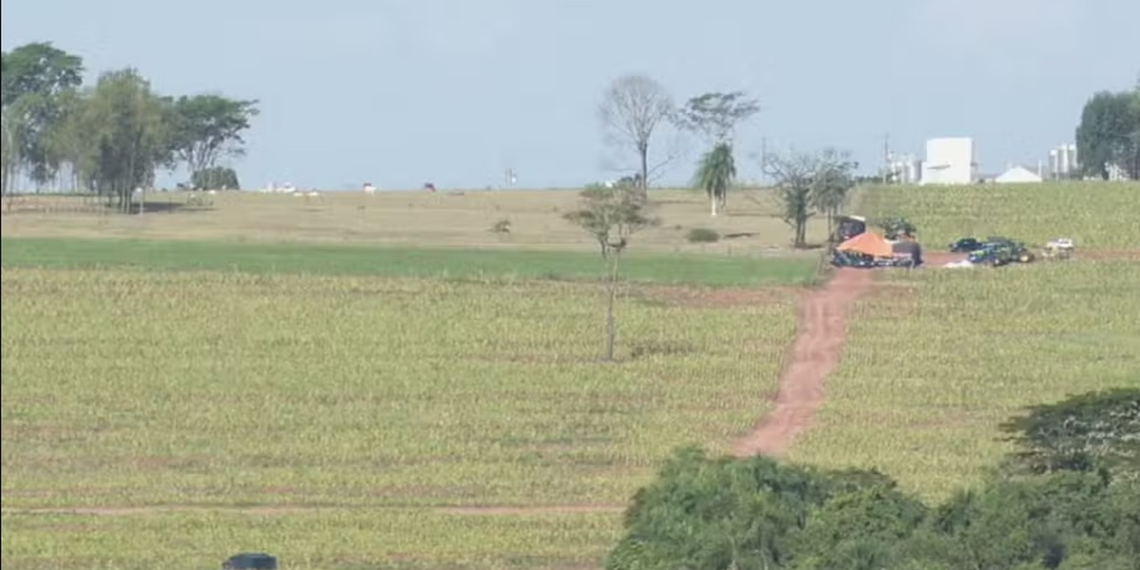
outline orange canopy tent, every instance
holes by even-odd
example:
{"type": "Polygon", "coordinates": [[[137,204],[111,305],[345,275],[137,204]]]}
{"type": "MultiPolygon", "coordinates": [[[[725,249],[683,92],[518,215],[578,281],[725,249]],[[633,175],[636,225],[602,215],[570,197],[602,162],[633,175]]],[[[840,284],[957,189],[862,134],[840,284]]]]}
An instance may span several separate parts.
{"type": "Polygon", "coordinates": [[[893,246],[882,237],[872,232],[865,232],[849,239],[837,247],[839,251],[859,253],[879,258],[893,257],[893,246]]]}

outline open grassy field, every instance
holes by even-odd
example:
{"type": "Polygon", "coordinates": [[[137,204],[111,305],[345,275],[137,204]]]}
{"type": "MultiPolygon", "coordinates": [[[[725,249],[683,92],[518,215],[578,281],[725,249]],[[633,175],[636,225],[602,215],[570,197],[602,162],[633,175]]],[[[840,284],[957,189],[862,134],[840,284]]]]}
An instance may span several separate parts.
{"type": "MultiPolygon", "coordinates": [[[[1140,386],[1140,255],[1117,255],[1077,261],[970,270],[931,269],[905,274],[876,275],[883,283],[856,306],[841,366],[829,380],[827,397],[815,427],[791,453],[794,460],[831,466],[877,466],[901,480],[907,488],[940,499],[964,484],[977,482],[1008,448],[997,426],[1029,405],[1057,401],[1070,395],[1103,388],[1140,386]]],[[[1080,247],[1140,251],[1136,212],[1140,212],[1140,185],[1058,185],[1048,184],[1001,187],[881,189],[867,196],[868,214],[902,214],[914,221],[932,250],[960,235],[997,233],[1038,241],[1060,236],[1074,237],[1080,247]]]]}
{"type": "MultiPolygon", "coordinates": [[[[546,280],[583,281],[604,278],[605,264],[597,252],[466,249],[352,246],[323,244],[277,244],[213,241],[178,241],[59,238],[5,238],[0,241],[0,265],[13,268],[136,268],[186,271],[223,271],[262,274],[358,275],[434,278],[450,280],[546,280]]],[[[799,285],[813,282],[818,276],[819,261],[810,257],[756,257],[690,254],[645,253],[631,248],[623,265],[625,279],[635,282],[713,286],[799,285]]]]}
{"type": "MultiPolygon", "coordinates": [[[[215,567],[226,554],[267,549],[299,569],[595,569],[619,533],[621,508],[673,446],[695,442],[725,452],[772,404],[780,369],[789,357],[801,293],[790,287],[812,281],[815,254],[785,255],[788,231],[763,192],[732,202],[733,215],[710,220],[700,196],[679,191],[656,194],[663,226],[638,237],[624,270],[633,280],[619,308],[620,365],[601,364],[602,293],[593,280],[602,270],[592,242],[560,218],[576,201],[574,192],[331,194],[312,200],[276,195],[221,194],[211,210],[176,209],[130,217],[102,216],[61,206],[38,212],[34,197],[3,217],[2,288],[2,557],[6,568],[151,568],[156,552],[171,569],[215,567]],[[741,236],[702,248],[683,240],[691,227],[711,227],[741,236]],[[490,233],[489,226],[508,217],[515,228],[508,237],[490,233]]],[[[978,480],[1006,449],[996,425],[1025,406],[1103,387],[1140,385],[1140,264],[1128,256],[1088,256],[1073,262],[958,271],[932,268],[906,273],[879,273],[850,313],[843,352],[815,425],[792,446],[789,459],[827,466],[879,467],[928,499],[978,480]]],[[[904,215],[916,223],[928,251],[963,235],[1002,234],[1036,243],[1064,235],[1088,249],[1137,251],[1137,185],[1048,185],[875,189],[856,209],[867,216],[904,215]]],[[[823,239],[819,220],[811,239],[823,239]]]]}
{"type": "Polygon", "coordinates": [[[686,290],[657,286],[643,288],[620,308],[623,365],[600,364],[601,298],[598,286],[567,283],[477,283],[353,276],[21,268],[2,269],[3,482],[4,527],[3,558],[6,568],[150,567],[150,554],[159,550],[174,569],[211,567],[220,552],[263,547],[287,558],[291,568],[552,568],[597,563],[613,541],[622,507],[662,457],[678,444],[699,443],[723,449],[767,407],[785,348],[795,330],[795,292],[779,289],[752,296],[748,306],[718,306],[686,290]],[[475,506],[559,507],[585,509],[508,517],[453,514],[438,507],[475,506]],[[175,510],[122,516],[20,514],[20,509],[102,507],[104,515],[146,505],[175,510]],[[251,515],[187,511],[186,508],[267,507],[251,515]],[[405,566],[368,566],[378,560],[404,561],[405,566]]]}
{"type": "Polygon", "coordinates": [[[877,188],[861,202],[861,213],[873,217],[904,215],[919,227],[919,239],[929,248],[940,249],[958,238],[970,236],[981,238],[998,235],[1022,240],[1038,248],[1050,240],[1062,237],[1074,238],[1079,248],[1108,249],[1140,249],[1140,225],[1137,221],[1140,210],[1140,183],[1080,183],[985,185],[946,188],[895,186],[877,188]]]}
{"type": "MultiPolygon", "coordinates": [[[[286,242],[359,243],[377,245],[594,251],[597,247],[588,235],[562,218],[580,205],[577,190],[549,190],[545,191],[382,192],[370,195],[359,192],[324,192],[317,198],[243,192],[216,194],[210,208],[186,208],[187,193],[158,193],[150,198],[151,215],[119,216],[108,214],[84,198],[33,195],[16,198],[11,208],[2,208],[0,227],[5,237],[43,237],[238,240],[279,243],[286,242]],[[507,236],[489,231],[501,220],[509,220],[512,230],[507,236]]],[[[663,223],[638,235],[632,249],[651,252],[703,253],[740,256],[786,254],[791,236],[788,226],[779,218],[774,193],[764,190],[741,190],[730,197],[728,214],[711,218],[704,194],[687,190],[656,190],[652,192],[653,212],[663,223]],[[727,238],[716,244],[689,244],[685,235],[693,228],[712,228],[727,238]]],[[[826,223],[822,218],[813,220],[808,229],[808,240],[816,244],[826,240],[826,223]]]]}

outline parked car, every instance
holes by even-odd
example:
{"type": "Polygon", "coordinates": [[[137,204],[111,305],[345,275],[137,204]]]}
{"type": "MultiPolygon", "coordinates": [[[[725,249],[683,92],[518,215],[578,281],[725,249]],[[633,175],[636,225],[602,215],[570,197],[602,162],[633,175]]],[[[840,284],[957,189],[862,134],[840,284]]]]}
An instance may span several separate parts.
{"type": "Polygon", "coordinates": [[[972,237],[966,237],[949,244],[948,248],[951,253],[969,253],[983,248],[984,243],[972,237]]]}

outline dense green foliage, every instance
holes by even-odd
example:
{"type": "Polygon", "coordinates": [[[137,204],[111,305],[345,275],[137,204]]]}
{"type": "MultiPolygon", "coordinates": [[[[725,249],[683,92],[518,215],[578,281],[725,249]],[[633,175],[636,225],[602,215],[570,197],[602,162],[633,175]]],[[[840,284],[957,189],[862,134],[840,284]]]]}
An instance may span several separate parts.
{"type": "Polygon", "coordinates": [[[241,188],[237,173],[232,168],[224,167],[210,167],[202,170],[198,170],[194,172],[191,178],[191,186],[196,189],[217,190],[240,190],[241,188]]]}
{"type": "Polygon", "coordinates": [[[711,214],[716,217],[718,210],[723,210],[726,206],[728,192],[735,180],[737,173],[732,147],[729,143],[718,143],[701,157],[693,182],[696,188],[705,191],[709,199],[711,214]]]}
{"type": "Polygon", "coordinates": [[[1044,476],[996,481],[978,490],[959,493],[942,506],[932,509],[896,489],[893,481],[877,472],[833,472],[780,464],[761,455],[747,460],[711,459],[698,450],[685,449],[661,470],[659,480],[638,493],[626,519],[627,534],[608,559],[608,570],[662,570],[680,568],[696,570],[930,570],[986,569],[1033,570],[1133,570],[1140,559],[1140,494],[1135,486],[1115,481],[1107,472],[1091,473],[1066,471],[1044,476]]]}
{"type": "Polygon", "coordinates": [[[1119,169],[1132,180],[1140,180],[1140,106],[1137,102],[1137,91],[1099,92],[1089,99],[1082,112],[1081,120],[1076,132],[1076,140],[1081,164],[1087,175],[1108,179],[1114,167],[1119,169]]]}
{"type": "Polygon", "coordinates": [[[2,164],[4,193],[12,192],[21,179],[27,178],[36,188],[55,188],[96,193],[116,203],[120,211],[129,211],[136,188],[152,187],[157,169],[185,166],[190,173],[212,172],[221,158],[243,155],[243,134],[250,126],[250,119],[257,114],[256,101],[233,100],[219,95],[182,96],[176,99],[155,94],[146,78],[133,68],[103,72],[93,86],[82,88],[83,59],[54,47],[49,43],[31,43],[3,53],[2,89],[3,147],[2,164]]]}

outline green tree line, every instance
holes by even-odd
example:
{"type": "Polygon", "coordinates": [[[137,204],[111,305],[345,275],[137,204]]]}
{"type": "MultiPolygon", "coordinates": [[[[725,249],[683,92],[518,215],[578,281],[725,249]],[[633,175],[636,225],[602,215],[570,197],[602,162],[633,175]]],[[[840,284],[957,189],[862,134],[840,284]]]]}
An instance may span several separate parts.
{"type": "Polygon", "coordinates": [[[155,92],[149,81],[134,68],[104,71],[92,85],[83,85],[84,60],[47,42],[35,42],[3,52],[0,76],[0,103],[2,114],[2,181],[4,194],[16,191],[19,180],[26,179],[37,189],[49,187],[97,194],[123,212],[130,211],[136,189],[153,186],[158,169],[187,168],[196,186],[219,188],[224,185],[237,186],[237,179],[223,161],[244,156],[244,136],[258,112],[257,101],[235,99],[216,94],[169,97],[155,92]]]}
{"type": "Polygon", "coordinates": [[[1136,570],[1140,563],[1140,390],[1126,389],[1080,396],[1055,404],[1037,407],[1002,426],[1016,448],[982,485],[959,492],[943,504],[932,507],[900,490],[892,479],[874,470],[831,471],[781,463],[761,455],[749,459],[713,458],[696,448],[683,449],[661,469],[657,480],[637,493],[625,520],[625,535],[607,560],[607,570],[1136,570]]]}
{"type": "Polygon", "coordinates": [[[1132,90],[1116,92],[1102,91],[1095,94],[1086,102],[1076,134],[1078,157],[1085,175],[1109,179],[1113,169],[1118,169],[1131,180],[1140,180],[1140,77],[1132,90]]]}

